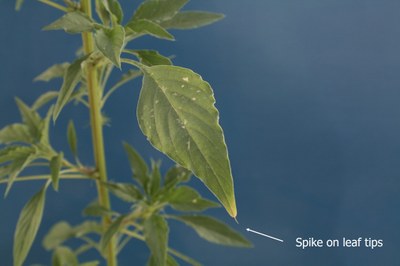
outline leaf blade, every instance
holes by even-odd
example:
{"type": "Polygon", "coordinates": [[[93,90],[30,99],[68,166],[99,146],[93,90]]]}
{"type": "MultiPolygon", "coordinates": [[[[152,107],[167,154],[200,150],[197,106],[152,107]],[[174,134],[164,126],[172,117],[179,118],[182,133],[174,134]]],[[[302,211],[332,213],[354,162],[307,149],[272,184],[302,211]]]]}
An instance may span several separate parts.
{"type": "Polygon", "coordinates": [[[32,197],[24,207],[21,212],[18,221],[14,237],[14,245],[13,250],[14,264],[16,266],[21,266],[25,260],[28,254],[40,225],[43,214],[45,199],[46,186],[44,186],[39,192],[32,197]]]}
{"type": "Polygon", "coordinates": [[[169,20],[163,21],[160,25],[167,29],[178,29],[182,30],[189,29],[193,29],[205,26],[216,22],[224,18],[223,14],[207,12],[197,11],[184,11],[177,14],[169,20]]]}
{"type": "Polygon", "coordinates": [[[149,248],[154,259],[157,265],[165,265],[167,258],[168,237],[169,229],[167,223],[163,217],[155,214],[154,214],[145,220],[144,227],[144,234],[146,243],[149,248]]]}
{"type": "Polygon", "coordinates": [[[68,33],[73,34],[81,33],[84,32],[88,32],[94,30],[95,26],[93,22],[88,16],[81,12],[77,11],[73,12],[71,12],[67,13],[59,19],[48,25],[43,28],[43,30],[61,30],[61,29],[68,33]]]}
{"type": "Polygon", "coordinates": [[[127,24],[127,29],[133,32],[134,35],[137,35],[148,34],[154,37],[162,39],[171,40],[175,40],[173,35],[172,35],[166,30],[158,24],[152,21],[145,19],[139,19],[141,20],[136,20],[127,24]]]}
{"type": "Polygon", "coordinates": [[[167,1],[163,0],[145,0],[139,7],[136,11],[133,17],[134,20],[143,19],[148,19],[156,22],[165,20],[170,18],[174,16],[189,0],[171,0],[167,1]]]}
{"type": "Polygon", "coordinates": [[[64,156],[62,152],[54,156],[50,161],[50,167],[51,173],[52,185],[55,191],[58,191],[59,185],[59,178],[60,172],[62,165],[62,163],[64,156]]]}
{"type": "Polygon", "coordinates": [[[215,101],[211,87],[197,74],[190,70],[181,67],[160,65],[158,66],[146,67],[142,69],[144,74],[142,87],[137,108],[137,118],[142,132],[146,135],[153,146],[167,155],[179,164],[193,172],[210,190],[219,200],[232,217],[236,217],[237,213],[230,163],[222,129],[219,124],[219,114],[214,105],[215,101]]]}
{"type": "Polygon", "coordinates": [[[95,35],[95,41],[96,45],[103,55],[108,58],[111,62],[119,68],[121,68],[121,62],[120,57],[124,43],[125,35],[125,30],[120,24],[111,29],[107,29],[103,28],[96,31],[95,35]]]}

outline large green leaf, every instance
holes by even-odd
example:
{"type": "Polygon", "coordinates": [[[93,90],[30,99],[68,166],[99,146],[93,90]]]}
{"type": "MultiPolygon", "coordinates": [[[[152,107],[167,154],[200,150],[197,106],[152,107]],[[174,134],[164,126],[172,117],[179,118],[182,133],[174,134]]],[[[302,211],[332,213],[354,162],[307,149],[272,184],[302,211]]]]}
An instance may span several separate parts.
{"type": "Polygon", "coordinates": [[[66,247],[59,247],[54,251],[52,259],[52,266],[78,266],[79,263],[77,258],[73,251],[70,248],[66,247]]]}
{"type": "Polygon", "coordinates": [[[158,215],[154,214],[144,221],[144,234],[146,243],[149,248],[154,259],[156,263],[155,265],[166,265],[167,255],[168,240],[168,236],[169,230],[168,225],[164,218],[158,215]]]}
{"type": "Polygon", "coordinates": [[[0,132],[0,144],[5,144],[17,142],[28,143],[32,143],[33,139],[29,131],[29,127],[24,124],[16,123],[17,124],[12,124],[1,129],[0,132]]]}
{"type": "Polygon", "coordinates": [[[85,56],[74,61],[68,68],[64,76],[64,80],[62,86],[60,90],[56,104],[53,111],[53,121],[55,121],[60,113],[63,107],[66,105],[70,98],[74,90],[74,89],[81,79],[81,72],[82,74],[81,66],[82,62],[86,59],[86,56],[85,56]]]}
{"type": "Polygon", "coordinates": [[[56,64],[50,67],[43,72],[41,74],[34,78],[34,81],[43,81],[47,82],[55,78],[59,78],[63,77],[65,72],[70,64],[66,62],[60,64],[56,64]]]}
{"type": "Polygon", "coordinates": [[[21,212],[16,227],[14,238],[13,256],[14,260],[14,266],[22,266],[28,254],[37,232],[42,219],[43,211],[45,202],[45,198],[46,186],[44,186],[39,192],[32,197],[24,207],[21,212]]]}
{"type": "Polygon", "coordinates": [[[73,12],[71,12],[67,13],[59,19],[55,21],[47,26],[44,27],[43,30],[60,30],[62,29],[71,34],[86,32],[94,30],[95,26],[95,25],[91,19],[85,14],[81,12],[77,11],[73,12]]]}
{"type": "Polygon", "coordinates": [[[226,146],[222,129],[219,124],[219,114],[214,105],[215,101],[211,87],[199,75],[188,69],[174,66],[161,66],[141,67],[144,74],[143,83],[138,103],[137,116],[141,130],[155,147],[184,167],[191,170],[217,197],[232,217],[237,215],[231,170],[226,146]]]}
{"type": "Polygon", "coordinates": [[[241,235],[235,231],[225,224],[213,218],[207,216],[197,215],[185,215],[181,216],[173,216],[172,218],[180,221],[193,228],[197,232],[199,236],[213,243],[224,245],[242,247],[250,247],[253,245],[241,235]]]}
{"type": "Polygon", "coordinates": [[[103,28],[96,31],[95,36],[95,40],[97,48],[101,51],[103,55],[109,59],[113,64],[120,68],[121,67],[120,58],[121,53],[123,45],[124,45],[125,31],[123,27],[117,24],[113,29],[107,29],[103,28]]]}
{"type": "Polygon", "coordinates": [[[132,35],[137,35],[148,34],[157,38],[170,40],[174,40],[174,37],[166,30],[158,24],[152,21],[145,19],[139,19],[141,20],[136,20],[131,22],[126,25],[128,32],[130,31],[134,34],[132,35]]]}
{"type": "Polygon", "coordinates": [[[206,12],[196,11],[185,11],[177,14],[169,20],[163,21],[160,25],[165,28],[180,29],[192,29],[197,28],[211,24],[220,20],[225,16],[222,14],[206,12]]]}
{"type": "Polygon", "coordinates": [[[146,19],[158,22],[172,18],[189,0],[145,0],[139,7],[136,11],[133,17],[134,20],[142,19],[146,19]]]}

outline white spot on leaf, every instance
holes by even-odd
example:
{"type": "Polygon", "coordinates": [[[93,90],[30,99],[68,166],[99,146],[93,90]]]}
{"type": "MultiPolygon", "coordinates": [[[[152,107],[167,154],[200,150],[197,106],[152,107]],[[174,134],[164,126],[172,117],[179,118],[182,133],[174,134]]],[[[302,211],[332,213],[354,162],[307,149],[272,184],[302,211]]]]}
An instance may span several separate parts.
{"type": "Polygon", "coordinates": [[[183,77],[182,80],[186,82],[189,82],[189,78],[187,77],[183,77]]]}

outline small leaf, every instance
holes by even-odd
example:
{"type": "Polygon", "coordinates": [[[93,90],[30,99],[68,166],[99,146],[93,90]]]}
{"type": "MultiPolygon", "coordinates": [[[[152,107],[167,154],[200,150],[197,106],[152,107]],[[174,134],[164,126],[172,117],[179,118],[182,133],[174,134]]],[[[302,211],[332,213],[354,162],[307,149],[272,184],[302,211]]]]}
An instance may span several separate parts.
{"type": "Polygon", "coordinates": [[[21,212],[17,223],[14,238],[13,256],[14,258],[14,266],[22,266],[28,254],[34,240],[40,224],[42,219],[43,211],[45,202],[45,198],[46,186],[44,186],[39,192],[32,197],[24,207],[21,212]]]}
{"type": "Polygon", "coordinates": [[[141,63],[147,66],[160,65],[172,65],[172,64],[171,60],[167,57],[163,56],[156,51],[154,50],[126,50],[124,51],[133,54],[139,58],[141,63]]]}
{"type": "Polygon", "coordinates": [[[50,141],[49,138],[49,134],[51,119],[54,107],[53,104],[48,110],[48,111],[45,117],[42,121],[41,131],[40,144],[43,144],[44,147],[51,149],[50,141]]]}
{"type": "Polygon", "coordinates": [[[35,154],[36,150],[35,148],[24,146],[8,146],[0,151],[0,164],[8,162],[15,160],[19,160],[29,156],[35,154]]]}
{"type": "Polygon", "coordinates": [[[147,185],[148,180],[149,181],[148,173],[148,169],[147,165],[143,159],[134,148],[127,143],[123,143],[130,164],[133,175],[133,176],[142,186],[144,189],[147,185]]]}
{"type": "MultiPolygon", "coordinates": [[[[173,257],[168,254],[167,257],[166,266],[179,266],[179,265],[173,257]]],[[[147,264],[147,266],[159,266],[159,264],[157,264],[155,257],[151,255],[147,264]]]]}
{"type": "Polygon", "coordinates": [[[16,0],[15,10],[18,11],[20,10],[24,2],[24,0],[16,0]]]}
{"type": "Polygon", "coordinates": [[[96,202],[89,204],[83,211],[83,215],[88,216],[96,216],[100,217],[107,216],[115,215],[119,214],[110,210],[109,210],[102,206],[100,206],[98,202],[96,202]]]}
{"type": "Polygon", "coordinates": [[[165,176],[164,184],[164,188],[169,189],[173,188],[176,185],[182,182],[187,182],[189,181],[192,174],[192,172],[178,165],[171,167],[167,172],[165,176]]]}
{"type": "Polygon", "coordinates": [[[64,80],[58,96],[58,97],[53,113],[53,121],[55,122],[62,109],[69,100],[74,90],[74,89],[81,79],[81,72],[82,74],[81,66],[82,62],[86,59],[86,56],[85,56],[74,61],[68,68],[64,76],[64,80]]]}
{"type": "Polygon", "coordinates": [[[68,125],[67,132],[67,137],[69,145],[71,151],[75,158],[76,156],[77,158],[77,138],[75,126],[73,121],[71,120],[70,120],[68,125]]]}
{"type": "Polygon", "coordinates": [[[73,251],[70,249],[66,247],[59,247],[54,251],[52,259],[52,265],[55,266],[78,266],[79,263],[77,258],[73,251]]]}
{"type": "Polygon", "coordinates": [[[96,45],[103,55],[108,58],[111,62],[119,68],[121,67],[120,57],[123,45],[124,45],[125,31],[123,27],[118,25],[111,29],[106,29],[102,28],[102,29],[96,31],[95,35],[95,39],[96,45]]]}
{"type": "Polygon", "coordinates": [[[172,18],[188,1],[188,0],[145,0],[139,7],[136,11],[133,17],[134,20],[142,19],[146,19],[158,22],[172,18]]]}
{"type": "Polygon", "coordinates": [[[205,26],[216,22],[224,18],[224,15],[222,14],[206,12],[196,11],[185,11],[177,14],[169,20],[163,21],[160,25],[168,30],[169,28],[176,29],[193,29],[205,26]]]}
{"type": "Polygon", "coordinates": [[[148,34],[154,37],[162,39],[170,40],[174,40],[174,36],[172,35],[166,30],[162,27],[156,23],[149,20],[143,19],[139,19],[141,20],[136,20],[131,22],[126,25],[127,29],[128,30],[132,31],[134,35],[137,35],[148,34]]]}
{"type": "Polygon", "coordinates": [[[52,182],[53,187],[55,191],[58,191],[59,183],[59,176],[62,165],[63,159],[64,157],[62,152],[57,155],[53,157],[50,161],[50,166],[52,182]]]}
{"type": "Polygon", "coordinates": [[[28,126],[30,134],[35,141],[40,139],[41,135],[42,120],[38,113],[34,110],[28,106],[21,100],[18,98],[16,98],[16,102],[20,111],[23,122],[28,126]]]}
{"type": "Polygon", "coordinates": [[[32,143],[33,139],[29,131],[29,127],[24,124],[16,123],[18,124],[13,124],[5,127],[0,130],[0,144],[6,144],[18,142],[27,143],[32,143]]]}
{"type": "Polygon", "coordinates": [[[97,266],[101,263],[98,261],[89,261],[91,262],[87,262],[79,264],[79,266],[97,266]]]}
{"type": "Polygon", "coordinates": [[[172,66],[159,65],[150,67],[141,67],[144,74],[137,110],[137,116],[141,130],[147,137],[153,146],[167,155],[179,164],[193,172],[210,190],[219,200],[232,217],[236,217],[237,213],[231,170],[226,146],[222,129],[219,123],[219,114],[214,105],[215,101],[211,87],[199,75],[188,69],[172,66]]]}
{"type": "Polygon", "coordinates": [[[64,76],[65,72],[69,66],[70,64],[66,62],[60,64],[56,64],[50,67],[43,72],[41,74],[34,78],[34,81],[43,81],[47,82],[55,78],[61,78],[64,76]]]}
{"type": "Polygon", "coordinates": [[[107,182],[109,183],[104,183],[108,190],[120,199],[130,203],[133,203],[137,201],[142,198],[142,196],[140,192],[134,185],[127,183],[117,183],[107,182]]]}
{"type": "Polygon", "coordinates": [[[219,207],[220,205],[212,201],[207,200],[202,198],[199,193],[195,190],[187,186],[180,186],[174,190],[168,198],[168,201],[174,209],[181,211],[203,211],[209,208],[219,207]]]}
{"type": "Polygon", "coordinates": [[[126,215],[122,215],[115,220],[114,220],[102,237],[101,240],[101,249],[102,251],[106,250],[106,249],[114,235],[118,233],[118,231],[122,228],[124,219],[126,218],[126,215]]]}
{"type": "Polygon", "coordinates": [[[205,239],[210,242],[218,244],[230,246],[245,247],[250,247],[253,245],[241,235],[237,232],[232,229],[227,225],[213,218],[207,216],[195,215],[184,215],[182,216],[173,216],[172,218],[182,222],[191,227],[197,232],[199,236],[205,239]]]}
{"type": "Polygon", "coordinates": [[[37,110],[49,102],[58,97],[58,92],[56,91],[49,91],[43,94],[36,100],[32,106],[32,109],[37,110]]]}
{"type": "Polygon", "coordinates": [[[113,16],[118,24],[122,24],[121,23],[123,19],[123,11],[118,1],[114,0],[102,0],[102,3],[105,8],[111,16],[113,16]]]}
{"type": "Polygon", "coordinates": [[[8,181],[5,193],[5,197],[8,195],[15,180],[18,176],[34,159],[34,158],[33,154],[26,154],[26,155],[22,157],[22,156],[16,159],[11,163],[10,168],[10,172],[8,177],[8,181]]]}
{"type": "Polygon", "coordinates": [[[158,215],[154,214],[144,221],[144,234],[146,243],[150,250],[153,257],[157,265],[165,265],[167,258],[168,236],[169,230],[168,225],[164,218],[158,215]]]}
{"type": "Polygon", "coordinates": [[[44,238],[42,244],[44,248],[48,251],[54,249],[59,246],[73,235],[73,230],[71,226],[66,222],[62,221],[52,226],[51,228],[44,238]]]}
{"type": "Polygon", "coordinates": [[[154,195],[157,193],[160,187],[161,182],[160,163],[161,162],[156,162],[152,161],[152,170],[151,181],[149,184],[148,193],[153,196],[154,195]]]}
{"type": "Polygon", "coordinates": [[[59,19],[55,21],[49,25],[43,28],[43,30],[60,30],[62,29],[68,33],[73,34],[77,33],[88,32],[94,30],[95,26],[92,20],[85,14],[81,12],[77,11],[73,12],[71,12],[67,13],[59,19]]]}

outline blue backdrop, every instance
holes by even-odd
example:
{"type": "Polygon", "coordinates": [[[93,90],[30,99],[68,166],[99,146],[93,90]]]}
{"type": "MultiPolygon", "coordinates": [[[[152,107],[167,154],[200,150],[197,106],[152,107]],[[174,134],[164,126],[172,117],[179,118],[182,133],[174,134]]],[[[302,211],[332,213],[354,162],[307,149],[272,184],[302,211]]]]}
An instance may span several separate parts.
{"type": "MultiPolygon", "coordinates": [[[[174,31],[177,41],[169,42],[144,37],[134,46],[159,49],[164,55],[175,55],[174,64],[192,68],[213,85],[230,154],[236,188],[240,225],[236,225],[221,208],[211,212],[248,236],[255,244],[254,249],[234,249],[212,245],[199,238],[189,228],[172,223],[170,245],[209,265],[400,265],[399,241],[400,171],[400,28],[400,1],[347,0],[263,1],[214,0],[210,1],[194,1],[186,7],[224,13],[228,16],[218,24],[193,31],[174,31]],[[369,237],[384,240],[384,246],[378,249],[360,248],[318,248],[302,250],[294,246],[296,237],[330,239],[369,237]],[[286,240],[282,243],[245,232],[246,226],[286,240]]],[[[28,1],[21,12],[14,13],[12,0],[1,0],[0,5],[0,88],[0,127],[20,119],[13,99],[16,95],[29,103],[46,89],[59,89],[60,83],[33,83],[32,78],[53,63],[72,60],[81,38],[58,32],[41,32],[40,28],[59,17],[61,13],[33,1],[28,1]]],[[[113,180],[129,181],[130,175],[120,140],[131,143],[148,158],[163,158],[165,167],[172,163],[147,143],[138,128],[134,113],[140,84],[135,80],[116,93],[106,108],[112,126],[105,129],[109,173],[113,180]]],[[[42,238],[49,226],[63,218],[75,224],[82,220],[77,206],[83,206],[94,198],[93,186],[85,182],[63,181],[59,193],[49,192],[43,224],[37,237],[42,238]]],[[[12,241],[14,228],[20,209],[41,184],[26,183],[15,185],[8,198],[0,201],[0,265],[12,266],[12,241]]],[[[58,149],[66,149],[65,130],[70,116],[78,117],[80,153],[87,164],[91,163],[89,120],[85,108],[70,106],[62,114],[53,132],[53,142],[58,149]]],[[[147,248],[141,243],[134,241],[120,255],[121,265],[143,265],[147,257],[147,248]]],[[[49,264],[50,256],[37,240],[26,262],[49,264]]],[[[136,5],[123,1],[128,18],[136,5]]],[[[199,181],[192,181],[206,196],[212,197],[199,181]]]]}

